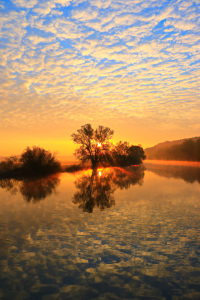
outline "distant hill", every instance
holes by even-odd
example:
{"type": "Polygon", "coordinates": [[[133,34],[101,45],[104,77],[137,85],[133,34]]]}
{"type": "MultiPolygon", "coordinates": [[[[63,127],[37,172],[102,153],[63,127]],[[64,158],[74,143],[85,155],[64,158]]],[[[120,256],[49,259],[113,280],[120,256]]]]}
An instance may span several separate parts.
{"type": "Polygon", "coordinates": [[[200,137],[194,137],[190,138],[172,141],[167,141],[145,149],[145,152],[147,159],[151,159],[178,160],[200,161],[200,137]]]}

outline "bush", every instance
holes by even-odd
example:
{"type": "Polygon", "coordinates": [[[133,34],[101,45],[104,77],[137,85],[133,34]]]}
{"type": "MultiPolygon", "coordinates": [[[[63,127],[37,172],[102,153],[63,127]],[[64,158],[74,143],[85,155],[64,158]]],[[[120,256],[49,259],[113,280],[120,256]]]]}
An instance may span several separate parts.
{"type": "Polygon", "coordinates": [[[39,147],[34,146],[32,149],[29,147],[22,153],[20,157],[13,156],[6,159],[0,163],[0,178],[21,178],[29,176],[43,176],[61,171],[61,166],[59,161],[55,159],[54,155],[53,155],[48,151],[39,147]]]}
{"type": "Polygon", "coordinates": [[[3,172],[8,172],[13,170],[19,167],[20,166],[19,159],[17,156],[13,156],[6,158],[4,161],[0,162],[0,171],[3,172]]]}
{"type": "Polygon", "coordinates": [[[25,151],[21,154],[20,160],[22,168],[25,173],[38,175],[42,175],[54,173],[61,171],[61,167],[60,162],[55,159],[54,155],[53,155],[48,151],[39,147],[34,146],[33,148],[27,147],[25,151]]]}
{"type": "Polygon", "coordinates": [[[21,164],[19,160],[19,157],[15,156],[12,156],[5,159],[5,160],[0,163],[0,177],[3,178],[13,178],[20,175],[21,169],[21,164]]]}
{"type": "Polygon", "coordinates": [[[113,148],[112,153],[112,157],[114,165],[118,166],[122,166],[137,165],[141,164],[146,157],[143,148],[140,146],[136,146],[132,145],[130,146],[128,142],[121,142],[121,141],[113,148]]]}

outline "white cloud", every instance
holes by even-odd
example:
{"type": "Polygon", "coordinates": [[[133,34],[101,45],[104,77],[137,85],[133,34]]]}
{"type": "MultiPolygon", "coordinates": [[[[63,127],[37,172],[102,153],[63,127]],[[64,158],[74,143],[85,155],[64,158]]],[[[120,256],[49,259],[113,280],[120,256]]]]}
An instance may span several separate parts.
{"type": "Polygon", "coordinates": [[[38,0],[11,0],[14,4],[21,7],[30,8],[34,7],[38,2],[38,0]]]}
{"type": "MultiPolygon", "coordinates": [[[[48,0],[50,1],[46,1],[38,2],[38,4],[34,9],[33,11],[38,14],[44,16],[49,14],[52,10],[55,12],[57,10],[53,10],[56,6],[59,4],[63,6],[69,6],[69,5],[71,1],[69,0],[48,0]]],[[[61,12],[57,13],[60,14],[60,13],[61,12]]]]}
{"type": "Polygon", "coordinates": [[[186,0],[188,1],[184,1],[179,4],[179,10],[185,10],[189,8],[189,7],[193,5],[193,2],[191,1],[186,0]]]}
{"type": "Polygon", "coordinates": [[[79,20],[83,22],[86,21],[91,20],[97,18],[98,14],[98,12],[91,9],[86,9],[88,10],[74,10],[72,13],[72,17],[79,20]]]}
{"type": "MultiPolygon", "coordinates": [[[[197,61],[200,57],[199,44],[199,24],[194,13],[191,9],[177,10],[177,6],[166,2],[142,0],[132,1],[111,0],[107,1],[99,0],[85,2],[83,11],[78,5],[84,1],[64,1],[60,0],[42,1],[25,1],[15,0],[15,4],[23,8],[34,8],[29,11],[10,11],[0,15],[0,34],[3,39],[0,54],[1,64],[4,68],[1,75],[1,99],[11,118],[0,115],[1,119],[7,124],[16,122],[20,112],[26,112],[30,123],[35,121],[31,113],[35,111],[43,116],[43,120],[47,121],[50,114],[58,123],[63,117],[63,107],[70,107],[71,111],[65,114],[71,118],[78,119],[82,113],[86,119],[88,111],[98,118],[98,112],[105,112],[105,118],[109,116],[107,111],[115,109],[115,113],[133,117],[149,118],[157,113],[159,118],[163,112],[163,101],[167,104],[165,108],[167,114],[171,116],[178,111],[180,101],[184,107],[190,98],[191,117],[197,118],[193,108],[198,99],[199,83],[200,78],[197,61]],[[63,7],[69,5],[70,9],[68,15],[63,7]],[[157,23],[166,19],[163,27],[157,23]],[[14,98],[15,104],[11,105],[14,98]]],[[[186,7],[182,1],[182,6],[186,7]]]]}
{"type": "Polygon", "coordinates": [[[32,43],[36,45],[36,44],[43,43],[49,43],[53,41],[54,39],[55,41],[55,37],[50,37],[46,38],[48,37],[43,37],[35,35],[30,35],[32,36],[28,36],[28,38],[32,43]]]}
{"type": "Polygon", "coordinates": [[[48,2],[40,4],[40,5],[33,9],[34,12],[41,15],[45,15],[44,16],[49,14],[54,7],[55,9],[56,4],[55,6],[55,3],[48,1],[48,2]]]}
{"type": "Polygon", "coordinates": [[[63,15],[63,12],[55,9],[52,9],[51,12],[51,16],[54,16],[52,15],[57,16],[63,15]]]}
{"type": "Polygon", "coordinates": [[[163,12],[162,10],[161,12],[156,18],[159,23],[160,21],[168,18],[168,16],[169,18],[171,14],[174,10],[174,7],[172,6],[167,7],[163,12]]]}
{"type": "Polygon", "coordinates": [[[169,20],[165,22],[165,25],[166,27],[170,25],[171,26],[175,27],[176,29],[185,31],[190,30],[194,30],[197,26],[197,24],[189,22],[186,19],[185,21],[181,20],[170,20],[169,22],[169,20]]]}
{"type": "Polygon", "coordinates": [[[52,0],[52,2],[54,2],[58,4],[61,4],[63,6],[69,6],[69,5],[71,1],[72,0],[52,0]]]}

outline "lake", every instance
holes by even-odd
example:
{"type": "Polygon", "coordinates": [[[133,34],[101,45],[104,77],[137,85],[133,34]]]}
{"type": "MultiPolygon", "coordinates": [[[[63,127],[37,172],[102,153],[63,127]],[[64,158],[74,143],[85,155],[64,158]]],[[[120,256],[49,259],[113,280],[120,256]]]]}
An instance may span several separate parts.
{"type": "Polygon", "coordinates": [[[200,299],[200,167],[163,166],[147,163],[145,167],[130,167],[125,170],[118,168],[99,169],[96,173],[90,170],[71,174],[65,173],[46,178],[29,181],[0,180],[0,299],[40,299],[44,300],[59,299],[164,299],[200,299]]]}

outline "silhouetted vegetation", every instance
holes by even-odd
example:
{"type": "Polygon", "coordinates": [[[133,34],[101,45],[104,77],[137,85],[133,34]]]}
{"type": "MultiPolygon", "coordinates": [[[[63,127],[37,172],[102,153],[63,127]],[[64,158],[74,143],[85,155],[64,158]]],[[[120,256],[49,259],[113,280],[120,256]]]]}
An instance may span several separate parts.
{"type": "Polygon", "coordinates": [[[0,179],[0,187],[8,191],[12,194],[17,194],[15,193],[20,192],[25,200],[28,202],[37,202],[49,196],[53,193],[60,182],[60,180],[57,174],[56,175],[52,175],[47,177],[36,179],[17,180],[12,178],[0,179]]]}
{"type": "Polygon", "coordinates": [[[143,148],[140,146],[129,145],[129,142],[119,142],[116,146],[112,145],[109,141],[113,135],[114,131],[107,127],[99,126],[95,131],[90,124],[87,124],[81,127],[81,129],[77,130],[78,133],[71,134],[74,142],[74,143],[82,145],[75,151],[75,156],[81,161],[82,165],[89,161],[93,169],[97,168],[101,166],[105,167],[112,166],[126,166],[130,165],[141,164],[146,157],[143,148]]]}
{"type": "Polygon", "coordinates": [[[84,165],[80,164],[74,164],[69,166],[68,165],[65,169],[65,172],[70,172],[71,173],[80,171],[84,169],[85,169],[84,165]]]}
{"type": "Polygon", "coordinates": [[[119,168],[110,168],[99,170],[93,170],[92,173],[87,173],[75,181],[75,185],[78,191],[74,194],[73,201],[74,204],[78,204],[81,209],[86,212],[92,213],[94,208],[97,207],[101,210],[112,207],[115,203],[113,195],[117,188],[124,189],[128,189],[131,185],[140,184],[140,186],[143,182],[144,173],[144,169],[140,167],[134,167],[126,170],[119,168]]]}
{"type": "Polygon", "coordinates": [[[107,159],[111,158],[110,157],[110,145],[109,140],[112,136],[114,132],[114,131],[107,127],[102,126],[98,126],[98,127],[95,131],[90,124],[87,124],[83,126],[82,125],[81,129],[77,130],[77,133],[72,134],[72,138],[74,142],[75,143],[81,145],[75,152],[75,155],[81,162],[83,164],[89,161],[90,162],[93,169],[97,168],[100,165],[106,163],[107,159]]]}
{"type": "Polygon", "coordinates": [[[20,160],[20,158],[16,156],[12,156],[10,157],[5,159],[4,161],[0,162],[0,178],[10,178],[21,177],[22,175],[22,166],[20,160]]]}
{"type": "Polygon", "coordinates": [[[139,146],[130,145],[132,146],[130,146],[128,142],[122,142],[120,141],[112,150],[112,154],[113,164],[116,166],[120,166],[137,165],[141,164],[144,159],[146,158],[143,148],[139,146]]]}
{"type": "Polygon", "coordinates": [[[151,148],[146,149],[146,151],[148,159],[170,160],[189,161],[200,161],[200,138],[194,138],[192,139],[187,139],[180,143],[179,140],[178,142],[173,144],[169,142],[161,144],[151,148]]]}
{"type": "Polygon", "coordinates": [[[27,147],[25,151],[21,154],[20,161],[22,165],[23,170],[27,173],[32,173],[33,175],[37,175],[39,174],[44,175],[58,172],[61,170],[61,166],[59,161],[55,159],[55,156],[53,155],[48,151],[39,147],[32,147],[34,148],[27,147]]]}
{"type": "Polygon", "coordinates": [[[39,147],[34,146],[32,149],[29,147],[22,153],[20,157],[16,157],[16,156],[8,158],[0,163],[0,177],[15,178],[21,178],[29,176],[43,176],[61,171],[61,166],[59,161],[54,158],[56,157],[48,151],[39,147]]]}
{"type": "Polygon", "coordinates": [[[14,170],[15,168],[20,166],[19,158],[16,156],[12,156],[10,157],[5,159],[4,161],[0,162],[0,165],[1,171],[5,171],[3,172],[14,170]]]}

